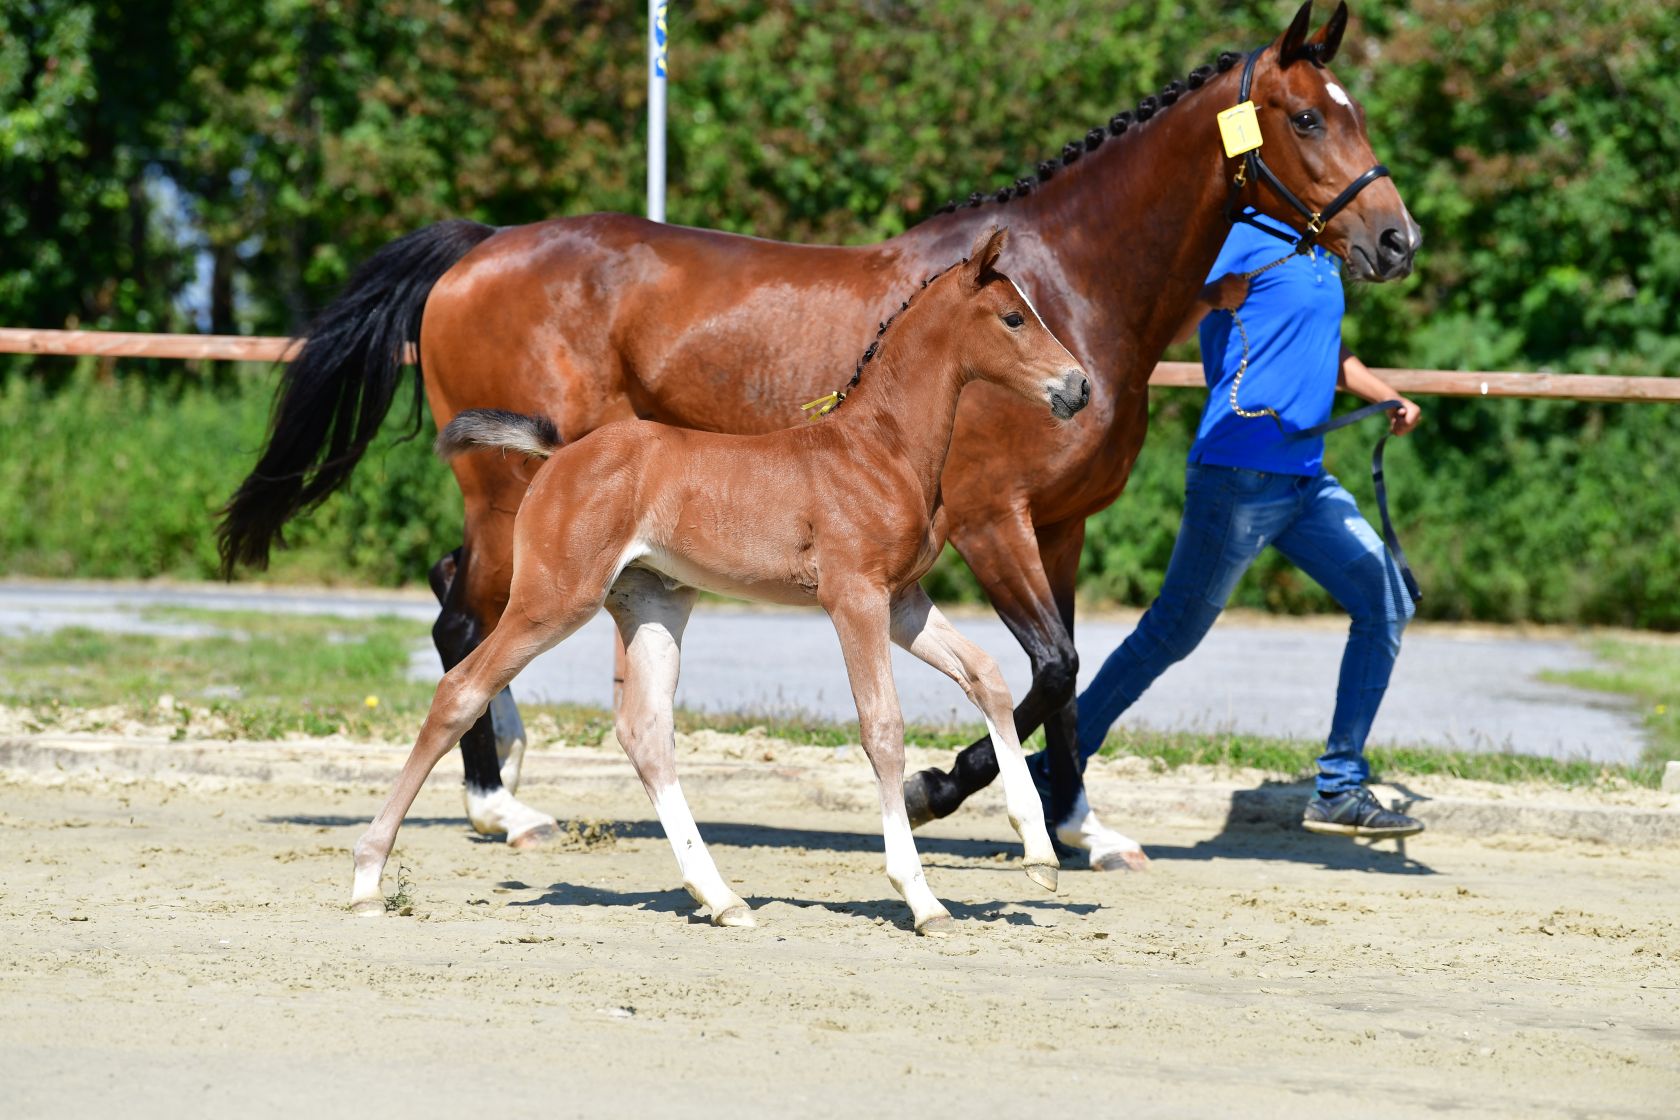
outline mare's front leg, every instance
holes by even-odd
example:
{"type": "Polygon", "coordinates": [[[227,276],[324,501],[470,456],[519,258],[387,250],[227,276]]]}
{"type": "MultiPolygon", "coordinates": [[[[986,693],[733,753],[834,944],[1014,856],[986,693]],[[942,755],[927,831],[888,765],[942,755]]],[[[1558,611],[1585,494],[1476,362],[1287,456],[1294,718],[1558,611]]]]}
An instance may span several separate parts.
{"type": "Polygon", "coordinates": [[[855,584],[843,588],[824,584],[820,597],[838,633],[859,717],[862,745],[877,776],[882,810],[886,868],[889,880],[911,908],[916,932],[925,935],[946,936],[955,923],[926,883],[904,802],[903,787],[904,750],[903,719],[892,675],[889,634],[890,616],[888,597],[883,588],[855,584]]]}
{"type": "MultiPolygon", "coordinates": [[[[504,688],[491,700],[486,712],[460,737],[466,811],[474,830],[485,835],[506,835],[509,845],[518,849],[533,847],[559,834],[556,819],[515,799],[526,740],[525,731],[510,689],[504,688]]],[[[498,565],[491,554],[497,541],[485,540],[472,547],[464,546],[440,560],[430,574],[430,582],[442,608],[433,628],[434,642],[446,671],[455,667],[478,645],[500,616],[507,594],[505,583],[495,577],[507,564],[498,565]],[[474,552],[481,545],[491,552],[474,552]]]]}
{"type": "Polygon", "coordinates": [[[1012,825],[1025,846],[1025,871],[1032,880],[1050,891],[1056,890],[1059,864],[1045,826],[1042,803],[1035,789],[1014,730],[1009,691],[992,656],[957,632],[917,584],[903,590],[892,604],[892,641],[951,678],[981,711],[996,751],[1005,789],[1006,808],[1012,825]]]}
{"type": "Polygon", "coordinates": [[[698,593],[688,587],[667,590],[658,574],[632,567],[621,574],[607,598],[607,608],[618,625],[626,655],[623,694],[617,713],[616,732],[654,807],[677,860],[685,888],[700,905],[709,909],[713,924],[723,926],[754,926],[750,908],[725,882],[711,859],[679,784],[675,770],[673,698],[678,681],[681,638],[698,593]]]}
{"type": "MultiPolygon", "coordinates": [[[[1093,870],[1141,867],[1148,861],[1137,843],[1097,821],[1085,792],[1077,738],[1077,655],[1072,636],[1072,603],[1084,522],[1076,521],[1036,530],[1024,508],[1005,516],[958,525],[951,539],[971,567],[997,612],[1028,654],[1033,670],[1033,684],[1014,712],[1014,725],[1019,740],[1044,726],[1050,783],[1047,820],[1060,842],[1084,852],[1093,870]]],[[[917,824],[948,815],[998,774],[997,752],[989,735],[960,752],[950,774],[931,768],[911,777],[905,792],[917,824]]]]}

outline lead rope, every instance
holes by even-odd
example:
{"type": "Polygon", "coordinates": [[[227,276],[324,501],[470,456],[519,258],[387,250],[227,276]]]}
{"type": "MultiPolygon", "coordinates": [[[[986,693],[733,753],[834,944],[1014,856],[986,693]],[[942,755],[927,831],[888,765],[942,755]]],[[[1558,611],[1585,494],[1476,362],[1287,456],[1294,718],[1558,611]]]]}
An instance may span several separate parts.
{"type": "MultiPolygon", "coordinates": [[[[1237,373],[1233,380],[1230,395],[1230,406],[1233,412],[1243,418],[1258,418],[1270,415],[1282,430],[1281,418],[1273,408],[1266,407],[1256,410],[1246,410],[1238,403],[1238,392],[1249,363],[1250,345],[1242,320],[1235,309],[1226,309],[1238,333],[1241,344],[1242,354],[1237,373]]],[[[1242,274],[1242,278],[1249,281],[1266,272],[1281,266],[1298,254],[1291,252],[1266,265],[1242,274]]]]}
{"type": "MultiPolygon", "coordinates": [[[[1248,411],[1239,405],[1238,392],[1249,363],[1250,345],[1242,320],[1235,309],[1225,309],[1231,317],[1241,344],[1242,354],[1229,396],[1230,407],[1237,416],[1250,419],[1270,416],[1288,443],[1313,438],[1359,422],[1373,415],[1384,414],[1402,407],[1399,399],[1372,403],[1342,416],[1292,433],[1285,431],[1280,415],[1270,406],[1248,411]]],[[[1377,442],[1372,455],[1372,476],[1385,542],[1395,560],[1408,594],[1414,605],[1422,601],[1421,589],[1405,555],[1391,519],[1388,505],[1383,463],[1385,448],[1391,433],[1385,433],[1377,442]]],[[[1241,274],[1246,281],[1281,266],[1297,254],[1292,252],[1260,268],[1241,274]]]]}

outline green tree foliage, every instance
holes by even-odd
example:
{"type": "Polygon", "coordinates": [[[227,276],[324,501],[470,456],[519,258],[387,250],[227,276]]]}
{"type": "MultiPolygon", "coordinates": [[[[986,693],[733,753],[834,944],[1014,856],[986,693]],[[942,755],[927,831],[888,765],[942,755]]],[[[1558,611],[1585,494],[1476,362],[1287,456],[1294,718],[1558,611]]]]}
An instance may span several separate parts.
{"type": "MultiPolygon", "coordinates": [[[[600,0],[165,0],[0,0],[0,322],[190,330],[178,299],[206,260],[209,321],[216,330],[298,331],[359,260],[399,233],[453,214],[503,224],[642,204],[643,9],[600,0]]],[[[1671,174],[1680,157],[1680,14],[1663,0],[1514,4],[1506,0],[1365,0],[1334,67],[1367,108],[1372,139],[1427,234],[1414,279],[1350,291],[1349,339],[1372,365],[1672,374],[1680,360],[1680,188],[1671,174]]],[[[1294,12],[1292,2],[1031,3],[1026,0],[693,0],[671,6],[670,215],[676,221],[798,240],[857,242],[891,236],[950,198],[1008,183],[1087,128],[1219,52],[1268,40],[1294,12]]],[[[1437,616],[1609,621],[1680,627],[1679,411],[1669,407],[1430,400],[1425,427],[1390,451],[1400,525],[1437,616]]],[[[411,493],[379,495],[373,469],[294,535],[310,545],[292,561],[384,580],[415,579],[459,518],[446,478],[417,441],[382,452],[388,482],[411,493]],[[450,509],[441,521],[412,494],[438,494],[450,509]]],[[[1201,403],[1196,393],[1158,393],[1150,440],[1126,496],[1090,523],[1083,584],[1093,596],[1138,602],[1153,594],[1176,532],[1184,449],[1201,403]]],[[[207,570],[208,510],[250,457],[227,452],[219,488],[193,489],[195,529],[161,528],[152,544],[85,557],[0,537],[0,569],[144,573],[207,570]]],[[[106,418],[209,405],[180,388],[181,366],[133,363],[147,388],[83,386],[69,396],[106,418]]],[[[1242,600],[1288,611],[1324,608],[1325,598],[1278,558],[1266,559],[1240,588],[1242,600]]],[[[253,447],[261,385],[215,386],[253,447]]],[[[1349,433],[1332,442],[1331,469],[1363,487],[1365,438],[1349,433]]],[[[35,534],[60,508],[8,495],[35,534]]],[[[54,392],[7,391],[5,409],[49,408],[54,392]]],[[[50,386],[62,382],[64,363],[18,362],[50,386]]],[[[961,566],[944,565],[939,587],[973,593],[961,566]]],[[[47,475],[74,475],[80,462],[68,441],[47,475]]],[[[11,434],[29,431],[26,416],[0,417],[13,479],[11,434]]]]}

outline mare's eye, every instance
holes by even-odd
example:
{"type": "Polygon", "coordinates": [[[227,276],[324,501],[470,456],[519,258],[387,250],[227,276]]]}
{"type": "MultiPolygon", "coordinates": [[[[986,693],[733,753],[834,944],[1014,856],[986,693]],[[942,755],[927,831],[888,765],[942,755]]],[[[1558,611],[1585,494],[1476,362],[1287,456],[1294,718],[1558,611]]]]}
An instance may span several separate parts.
{"type": "Polygon", "coordinates": [[[1009,328],[1014,329],[1021,327],[1024,322],[1024,317],[1020,312],[1012,311],[1001,316],[1002,320],[1009,328]]]}
{"type": "Polygon", "coordinates": [[[1309,109],[1296,114],[1290,119],[1297,130],[1304,133],[1311,131],[1322,126],[1322,118],[1317,110],[1309,109]]]}

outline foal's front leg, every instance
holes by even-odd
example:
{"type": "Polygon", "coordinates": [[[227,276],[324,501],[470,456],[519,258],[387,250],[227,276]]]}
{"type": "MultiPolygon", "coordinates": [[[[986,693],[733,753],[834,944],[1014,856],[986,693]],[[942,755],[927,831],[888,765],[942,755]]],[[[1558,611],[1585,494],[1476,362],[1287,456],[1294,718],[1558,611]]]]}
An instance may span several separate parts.
{"type": "Polygon", "coordinates": [[[1060,867],[1045,825],[1042,807],[1014,730],[1010,695],[994,659],[955,629],[917,584],[910,586],[892,604],[892,641],[954,680],[984,716],[1005,787],[1006,808],[1012,825],[1024,843],[1026,875],[1044,888],[1055,891],[1060,867]]]}
{"type": "Polygon", "coordinates": [[[952,918],[927,885],[905,807],[903,792],[904,745],[902,715],[891,670],[888,597],[882,588],[851,588],[822,599],[839,636],[858,712],[862,744],[877,777],[882,808],[886,869],[890,881],[911,908],[916,930],[922,935],[945,936],[955,927],[952,918]]]}

